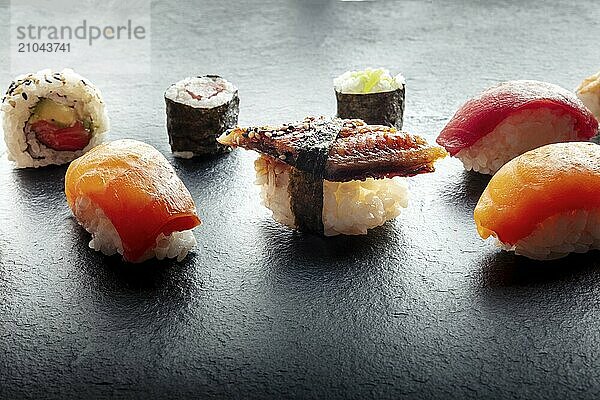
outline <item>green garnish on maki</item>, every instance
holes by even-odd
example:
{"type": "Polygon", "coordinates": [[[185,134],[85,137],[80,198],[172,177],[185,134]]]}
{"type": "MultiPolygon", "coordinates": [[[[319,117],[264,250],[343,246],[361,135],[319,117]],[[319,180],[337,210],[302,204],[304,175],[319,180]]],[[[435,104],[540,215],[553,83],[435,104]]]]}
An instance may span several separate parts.
{"type": "Polygon", "coordinates": [[[360,71],[348,71],[333,80],[337,103],[337,116],[346,119],[361,119],[370,124],[391,126],[402,129],[405,97],[405,78],[400,74],[393,76],[385,68],[368,68],[360,71]]]}

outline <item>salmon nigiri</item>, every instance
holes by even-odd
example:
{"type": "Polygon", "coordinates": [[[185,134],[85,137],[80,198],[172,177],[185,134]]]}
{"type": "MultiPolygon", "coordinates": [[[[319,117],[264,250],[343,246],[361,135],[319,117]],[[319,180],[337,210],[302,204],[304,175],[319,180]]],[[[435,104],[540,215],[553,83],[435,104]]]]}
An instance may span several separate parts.
{"type": "Polygon", "coordinates": [[[598,122],[574,93],[554,84],[530,80],[518,80],[505,82],[486,90],[478,96],[467,101],[450,120],[437,139],[437,143],[443,146],[451,155],[460,159],[466,169],[488,174],[493,174],[506,162],[525,152],[550,143],[577,141],[587,141],[598,133],[598,122]]]}
{"type": "Polygon", "coordinates": [[[191,230],[200,224],[192,196],[163,155],[151,146],[138,141],[125,139],[99,145],[71,163],[65,176],[65,192],[68,203],[78,222],[93,236],[89,246],[108,255],[121,253],[126,261],[139,262],[155,257],[159,259],[176,257],[180,262],[197,242],[191,230]]]}
{"type": "Polygon", "coordinates": [[[485,239],[491,236],[495,237],[503,248],[534,259],[553,259],[562,257],[571,252],[583,252],[600,248],[600,146],[590,142],[572,142],[547,145],[525,153],[507,163],[493,176],[478,202],[474,212],[474,217],[480,236],[485,239]]]}

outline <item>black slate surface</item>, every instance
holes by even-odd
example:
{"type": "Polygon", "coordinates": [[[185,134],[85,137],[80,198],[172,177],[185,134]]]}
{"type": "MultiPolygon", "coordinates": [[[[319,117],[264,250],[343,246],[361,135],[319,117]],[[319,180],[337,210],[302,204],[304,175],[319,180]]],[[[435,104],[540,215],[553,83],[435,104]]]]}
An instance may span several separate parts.
{"type": "MultiPolygon", "coordinates": [[[[0,398],[500,398],[597,398],[600,394],[600,292],[597,253],[571,256],[559,262],[534,262],[500,251],[478,237],[470,214],[488,178],[464,172],[458,160],[443,160],[435,174],[413,178],[410,206],[401,217],[364,237],[321,238],[290,232],[271,220],[253,185],[252,154],[241,151],[206,161],[174,161],[168,150],[162,93],[170,83],[189,75],[218,73],[238,84],[241,124],[294,121],[308,114],[334,114],[336,105],[331,79],[346,69],[381,65],[404,73],[408,80],[405,128],[432,140],[464,99],[499,80],[522,78],[546,80],[570,88],[598,69],[599,8],[595,1],[336,2],[276,1],[256,3],[212,1],[152,4],[152,75],[139,80],[94,75],[94,71],[82,71],[103,90],[114,126],[108,138],[132,137],[152,143],[170,159],[195,198],[204,223],[195,233],[200,244],[185,262],[127,265],[89,250],[89,236],[74,223],[63,196],[64,167],[14,171],[3,154],[0,164],[0,398]]],[[[0,35],[8,37],[8,3],[0,0],[0,35]]],[[[6,66],[0,72],[2,87],[12,79],[6,66]]],[[[8,54],[6,41],[1,40],[0,54],[8,54]]]]}

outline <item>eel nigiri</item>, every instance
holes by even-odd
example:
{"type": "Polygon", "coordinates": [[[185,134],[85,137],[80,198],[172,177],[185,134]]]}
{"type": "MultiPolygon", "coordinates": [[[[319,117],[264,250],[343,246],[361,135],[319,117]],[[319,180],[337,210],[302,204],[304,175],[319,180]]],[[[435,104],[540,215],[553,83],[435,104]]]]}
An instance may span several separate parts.
{"type": "Polygon", "coordinates": [[[474,217],[480,236],[485,239],[493,235],[504,250],[513,250],[517,253],[535,259],[553,259],[562,257],[571,252],[583,252],[600,248],[600,146],[590,142],[570,142],[551,144],[529,151],[507,163],[493,176],[478,202],[474,212],[474,217]]]}
{"type": "Polygon", "coordinates": [[[139,262],[155,257],[159,259],[177,257],[178,261],[182,260],[196,243],[192,229],[200,224],[192,196],[163,155],[151,146],[138,141],[125,139],[99,145],[71,163],[65,176],[65,191],[68,204],[77,220],[93,236],[89,246],[108,255],[121,254],[126,261],[139,262]]]}
{"type": "Polygon", "coordinates": [[[466,169],[488,174],[493,174],[509,160],[529,150],[551,143],[588,140],[598,133],[598,122],[575,94],[559,86],[543,82],[527,80],[505,82],[490,88],[461,106],[442,131],[437,139],[437,143],[445,147],[448,152],[462,161],[466,169]]]}
{"type": "Polygon", "coordinates": [[[445,157],[446,153],[441,147],[428,145],[424,139],[386,126],[368,125],[362,120],[333,119],[308,117],[302,121],[283,125],[245,128],[237,128],[225,133],[218,139],[222,144],[257,151],[262,155],[254,163],[264,205],[273,211],[274,219],[286,225],[304,231],[329,235],[346,234],[366,234],[368,229],[376,227],[399,215],[401,208],[407,206],[407,184],[403,177],[434,171],[433,163],[438,159],[445,157]]]}

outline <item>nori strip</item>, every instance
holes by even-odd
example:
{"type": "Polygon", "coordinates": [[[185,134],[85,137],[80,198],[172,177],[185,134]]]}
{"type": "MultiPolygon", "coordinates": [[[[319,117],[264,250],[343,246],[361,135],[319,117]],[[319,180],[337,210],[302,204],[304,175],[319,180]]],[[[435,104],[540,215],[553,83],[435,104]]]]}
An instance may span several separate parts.
{"type": "Polygon", "coordinates": [[[296,123],[274,126],[239,128],[233,129],[224,134],[220,142],[235,147],[243,147],[250,150],[255,150],[259,152],[281,160],[290,165],[311,173],[319,177],[323,176],[329,150],[333,142],[337,137],[343,126],[343,121],[338,119],[332,121],[328,119],[317,119],[310,117],[296,123]]]}
{"type": "Polygon", "coordinates": [[[324,230],[322,218],[323,202],[323,178],[330,148],[332,143],[337,137],[342,127],[342,123],[318,122],[310,124],[310,133],[297,149],[295,160],[296,167],[291,167],[289,179],[288,190],[290,197],[290,207],[295,219],[295,223],[299,231],[323,234],[324,230]]]}
{"type": "Polygon", "coordinates": [[[295,219],[295,223],[298,230],[304,232],[323,234],[324,230],[322,218],[323,202],[323,179],[318,177],[313,174],[291,167],[289,177],[288,191],[290,198],[290,207],[295,219]]]}
{"type": "Polygon", "coordinates": [[[165,96],[167,120],[167,129],[172,152],[193,152],[195,156],[224,153],[231,149],[227,146],[222,145],[216,141],[217,137],[227,130],[236,126],[239,112],[239,99],[237,89],[231,101],[213,108],[197,108],[177,102],[165,96]]]}
{"type": "Polygon", "coordinates": [[[330,147],[337,136],[342,127],[342,123],[320,122],[310,124],[310,135],[307,135],[303,141],[297,143],[297,153],[294,159],[294,164],[297,168],[312,174],[316,177],[323,177],[330,147]]]}
{"type": "Polygon", "coordinates": [[[337,108],[337,117],[345,119],[363,119],[367,124],[376,125],[383,125],[395,127],[400,130],[403,124],[403,116],[405,105],[405,87],[392,91],[376,93],[358,94],[351,94],[341,93],[336,90],[337,108]]]}

